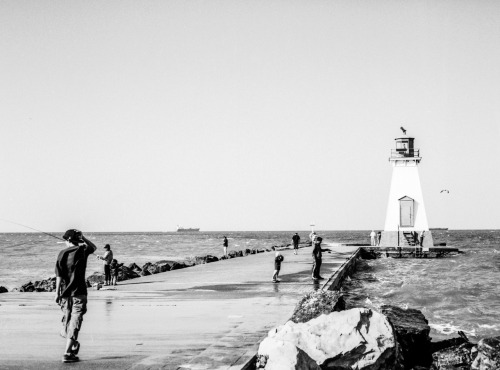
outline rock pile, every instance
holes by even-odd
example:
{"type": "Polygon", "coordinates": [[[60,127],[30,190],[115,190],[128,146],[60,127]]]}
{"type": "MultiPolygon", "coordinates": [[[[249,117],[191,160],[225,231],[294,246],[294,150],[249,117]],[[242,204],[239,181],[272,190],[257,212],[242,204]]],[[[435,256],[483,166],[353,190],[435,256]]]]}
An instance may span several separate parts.
{"type": "Polygon", "coordinates": [[[292,369],[379,370],[399,369],[418,370],[430,369],[437,370],[487,370],[500,369],[500,337],[482,339],[477,345],[470,343],[464,334],[460,332],[461,337],[433,343],[429,337],[430,329],[427,321],[421,311],[413,309],[406,310],[393,306],[382,306],[379,312],[366,308],[354,308],[344,311],[342,295],[338,292],[329,292],[317,291],[304,296],[296,307],[291,319],[284,325],[271,330],[268,335],[260,344],[255,364],[255,369],[278,370],[292,369]]]}
{"type": "MultiPolygon", "coordinates": [[[[232,258],[243,257],[252,254],[268,252],[272,249],[246,249],[243,251],[232,251],[228,253],[228,257],[218,257],[211,255],[193,257],[185,261],[180,261],[162,260],[154,263],[148,262],[142,268],[133,262],[127,266],[120,264],[118,268],[118,281],[123,281],[140,277],[189,267],[200,264],[211,263],[226,259],[232,258]]],[[[31,281],[18,288],[15,288],[11,291],[30,292],[43,292],[41,291],[51,292],[55,290],[55,276],[46,280],[38,281],[33,284],[31,281]]],[[[87,278],[87,287],[97,286],[97,284],[103,284],[105,280],[103,273],[95,272],[87,278]]],[[[279,248],[285,248],[288,247],[284,245],[279,248]]],[[[2,293],[1,288],[0,286],[0,293],[2,293]]]]}

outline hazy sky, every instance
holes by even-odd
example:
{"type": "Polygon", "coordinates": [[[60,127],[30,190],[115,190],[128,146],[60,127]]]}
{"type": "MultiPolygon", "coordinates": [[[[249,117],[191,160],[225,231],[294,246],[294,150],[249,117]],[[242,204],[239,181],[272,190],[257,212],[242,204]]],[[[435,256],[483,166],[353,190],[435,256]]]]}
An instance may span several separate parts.
{"type": "MultiPolygon", "coordinates": [[[[209,230],[305,230],[313,220],[317,229],[383,229],[392,170],[388,158],[403,125],[421,150],[420,178],[430,227],[499,228],[500,143],[500,1],[310,1],[184,1],[80,1],[0,1],[0,217],[46,231],[61,231],[74,226],[85,231],[174,231],[177,224],[209,230]]],[[[0,231],[23,231],[27,230],[0,220],[0,231]]]]}

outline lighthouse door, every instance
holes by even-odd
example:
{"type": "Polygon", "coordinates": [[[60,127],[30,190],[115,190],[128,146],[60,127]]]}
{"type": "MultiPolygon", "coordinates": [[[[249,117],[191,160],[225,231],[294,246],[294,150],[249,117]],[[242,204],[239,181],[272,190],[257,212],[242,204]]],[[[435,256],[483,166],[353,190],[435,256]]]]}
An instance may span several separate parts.
{"type": "Polygon", "coordinates": [[[400,199],[399,198],[400,206],[400,226],[403,227],[413,227],[414,225],[414,201],[413,199],[406,196],[400,199]]]}

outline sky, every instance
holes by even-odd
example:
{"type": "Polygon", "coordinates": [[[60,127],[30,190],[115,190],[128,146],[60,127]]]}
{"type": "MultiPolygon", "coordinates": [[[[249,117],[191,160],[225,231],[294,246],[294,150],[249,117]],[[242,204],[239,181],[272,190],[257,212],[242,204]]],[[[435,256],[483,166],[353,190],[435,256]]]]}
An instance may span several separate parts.
{"type": "Polygon", "coordinates": [[[388,158],[403,125],[421,151],[420,178],[429,226],[456,229],[499,229],[500,129],[500,1],[351,1],[263,1],[176,1],[95,1],[3,0],[0,6],[0,232],[31,231],[8,221],[47,231],[63,231],[72,227],[87,231],[174,231],[177,226],[200,227],[202,231],[261,230],[308,230],[312,222],[317,230],[352,230],[383,229],[392,171],[388,158]]]}

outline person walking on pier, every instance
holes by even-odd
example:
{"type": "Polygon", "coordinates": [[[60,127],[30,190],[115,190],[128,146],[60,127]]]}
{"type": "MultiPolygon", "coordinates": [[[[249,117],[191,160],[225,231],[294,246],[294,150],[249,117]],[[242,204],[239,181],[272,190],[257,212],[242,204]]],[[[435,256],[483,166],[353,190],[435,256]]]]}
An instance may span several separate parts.
{"type": "Polygon", "coordinates": [[[295,233],[292,238],[294,249],[294,254],[297,254],[298,252],[298,248],[300,240],[300,235],[299,237],[298,233],[295,233]]]}
{"type": "Polygon", "coordinates": [[[315,280],[321,280],[325,278],[321,277],[320,272],[322,261],[322,252],[329,251],[331,250],[327,249],[322,249],[321,247],[322,239],[323,238],[318,236],[315,241],[314,246],[313,252],[312,253],[313,259],[312,278],[315,280]]]}
{"type": "Polygon", "coordinates": [[[95,256],[99,259],[103,260],[103,264],[105,279],[105,285],[107,286],[111,285],[111,268],[110,266],[113,259],[113,253],[110,248],[110,244],[106,244],[104,248],[106,251],[103,256],[96,255],[98,256],[95,256]]]}
{"type": "Polygon", "coordinates": [[[223,238],[223,242],[224,256],[227,258],[228,240],[225,235],[223,238]]]}
{"type": "Polygon", "coordinates": [[[64,315],[62,320],[63,328],[60,335],[66,338],[66,349],[61,362],[67,363],[80,361],[77,355],[80,345],[77,339],[83,320],[83,316],[87,310],[87,287],[85,276],[88,256],[96,251],[96,247],[91,241],[84,237],[81,231],[74,229],[70,229],[64,234],[63,238],[66,242],[67,248],[61,251],[58,256],[55,268],[56,278],[56,293],[55,302],[60,305],[64,315]]]}
{"type": "Polygon", "coordinates": [[[376,234],[373,229],[370,234],[371,244],[371,246],[375,246],[376,244],[376,239],[375,241],[376,235],[376,234]]]}
{"type": "Polygon", "coordinates": [[[281,266],[281,262],[285,259],[284,258],[278,250],[275,254],[275,269],[273,275],[273,282],[276,283],[280,282],[280,280],[278,279],[281,266]]]}

